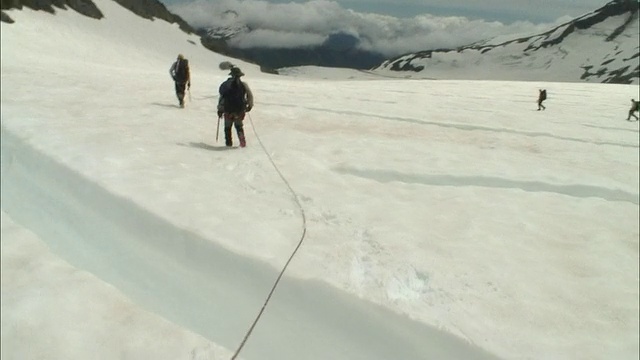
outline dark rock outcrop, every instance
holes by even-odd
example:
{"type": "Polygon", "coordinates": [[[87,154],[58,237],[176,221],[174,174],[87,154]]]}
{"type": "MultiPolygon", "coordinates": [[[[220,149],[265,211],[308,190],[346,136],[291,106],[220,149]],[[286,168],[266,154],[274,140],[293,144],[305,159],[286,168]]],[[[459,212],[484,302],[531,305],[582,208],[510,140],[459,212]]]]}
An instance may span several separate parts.
{"type": "Polygon", "coordinates": [[[3,11],[0,11],[0,21],[7,23],[14,23],[15,21],[7,14],[3,11]]]}
{"type": "MultiPolygon", "coordinates": [[[[93,2],[92,0],[1,0],[1,10],[17,9],[21,9],[25,6],[34,10],[45,11],[51,13],[55,13],[54,7],[65,9],[68,7],[83,15],[97,19],[103,18],[104,17],[102,13],[93,2]]],[[[2,21],[4,21],[4,15],[2,21]]]]}
{"type": "MultiPolygon", "coordinates": [[[[62,9],[70,8],[83,15],[97,19],[103,18],[104,16],[97,6],[90,0],[1,0],[1,10],[20,9],[27,7],[36,10],[54,13],[56,7],[62,9]]],[[[195,33],[194,29],[180,17],[168,11],[164,5],[156,0],[113,0],[117,3],[141,17],[152,20],[156,18],[164,20],[170,23],[177,23],[182,30],[188,33],[195,33]]],[[[3,15],[2,21],[5,21],[5,16],[3,15]]],[[[11,18],[7,16],[8,20],[11,18]]]]}
{"type": "Polygon", "coordinates": [[[152,19],[156,18],[164,20],[170,23],[177,23],[182,30],[188,33],[195,33],[195,30],[185,21],[180,16],[170,13],[163,4],[156,0],[113,0],[138,15],[144,18],[152,20],[152,19]]]}

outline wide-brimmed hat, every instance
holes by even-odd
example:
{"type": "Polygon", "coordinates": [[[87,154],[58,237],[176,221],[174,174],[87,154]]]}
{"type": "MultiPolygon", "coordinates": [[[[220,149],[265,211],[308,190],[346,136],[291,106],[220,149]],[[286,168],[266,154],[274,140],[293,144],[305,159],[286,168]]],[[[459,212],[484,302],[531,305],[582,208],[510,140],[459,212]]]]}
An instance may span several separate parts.
{"type": "Polygon", "coordinates": [[[184,59],[184,55],[182,54],[180,54],[176,57],[181,60],[184,59]]]}
{"type": "Polygon", "coordinates": [[[246,75],[237,67],[232,67],[229,74],[231,76],[238,77],[246,75]]]}

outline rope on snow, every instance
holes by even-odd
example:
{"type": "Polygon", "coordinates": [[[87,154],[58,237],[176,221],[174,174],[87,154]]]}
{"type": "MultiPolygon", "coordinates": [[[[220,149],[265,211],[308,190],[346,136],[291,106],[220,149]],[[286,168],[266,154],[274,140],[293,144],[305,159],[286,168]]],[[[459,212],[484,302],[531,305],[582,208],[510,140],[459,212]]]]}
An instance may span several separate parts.
{"type": "Polygon", "coordinates": [[[300,239],[297,245],[286,262],[273,285],[262,307],[238,348],[230,360],[235,360],[243,348],[265,310],[265,309],[271,298],[284,273],[303,242],[305,238],[307,229],[305,213],[298,196],[291,186],[288,181],[281,172],[269,154],[266,148],[259,137],[254,124],[250,115],[248,114],[253,131],[261,147],[274,168],[293,196],[296,203],[301,213],[303,229],[300,239]]]}

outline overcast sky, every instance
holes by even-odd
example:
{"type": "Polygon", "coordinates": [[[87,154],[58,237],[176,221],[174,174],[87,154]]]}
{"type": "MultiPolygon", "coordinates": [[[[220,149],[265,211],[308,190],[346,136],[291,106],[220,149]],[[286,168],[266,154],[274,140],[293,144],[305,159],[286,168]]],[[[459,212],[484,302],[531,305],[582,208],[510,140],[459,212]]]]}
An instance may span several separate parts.
{"type": "Polygon", "coordinates": [[[349,33],[360,39],[360,48],[374,50],[389,56],[421,50],[459,46],[501,35],[529,35],[548,30],[558,24],[598,9],[608,2],[603,0],[485,0],[481,1],[459,0],[315,0],[311,1],[265,0],[161,0],[171,11],[179,15],[195,27],[219,26],[240,23],[248,25],[253,31],[235,39],[233,45],[244,47],[264,46],[271,47],[288,47],[311,46],[321,44],[329,34],[340,32],[349,33]],[[228,10],[234,10],[239,17],[231,19],[222,15],[228,10]]]}

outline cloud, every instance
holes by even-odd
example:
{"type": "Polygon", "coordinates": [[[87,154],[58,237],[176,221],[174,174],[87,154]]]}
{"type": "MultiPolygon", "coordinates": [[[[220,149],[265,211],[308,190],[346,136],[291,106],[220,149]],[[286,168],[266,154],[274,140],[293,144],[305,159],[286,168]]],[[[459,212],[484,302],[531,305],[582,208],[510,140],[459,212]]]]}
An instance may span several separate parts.
{"type": "Polygon", "coordinates": [[[559,16],[569,16],[573,18],[590,12],[606,4],[608,0],[546,0],[542,1],[520,0],[487,0],[479,1],[457,0],[336,0],[344,6],[360,11],[374,11],[397,16],[405,18],[427,13],[431,14],[444,15],[468,16],[475,19],[495,20],[505,22],[524,20],[539,22],[548,22],[553,21],[559,16]]]}
{"type": "Polygon", "coordinates": [[[410,52],[439,48],[452,48],[495,37],[511,34],[533,34],[550,29],[555,24],[536,24],[526,21],[520,21],[507,24],[495,21],[475,20],[457,16],[438,16],[423,14],[408,18],[402,18],[370,13],[361,13],[343,8],[337,1],[321,0],[314,0],[303,3],[287,3],[275,4],[259,0],[223,0],[214,2],[198,0],[172,6],[168,9],[182,17],[194,27],[221,27],[246,26],[246,31],[233,39],[232,44],[241,47],[252,47],[256,46],[290,48],[319,45],[323,43],[329,35],[336,33],[347,33],[359,39],[359,47],[388,56],[394,56],[410,52]]]}
{"type": "Polygon", "coordinates": [[[231,40],[230,44],[236,47],[241,48],[266,47],[267,48],[295,48],[311,46],[321,44],[326,40],[327,36],[319,34],[304,32],[296,32],[280,31],[265,29],[258,29],[248,33],[239,35],[231,40]]]}

